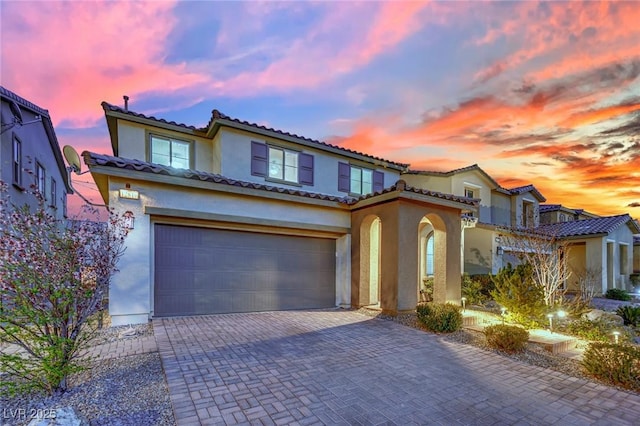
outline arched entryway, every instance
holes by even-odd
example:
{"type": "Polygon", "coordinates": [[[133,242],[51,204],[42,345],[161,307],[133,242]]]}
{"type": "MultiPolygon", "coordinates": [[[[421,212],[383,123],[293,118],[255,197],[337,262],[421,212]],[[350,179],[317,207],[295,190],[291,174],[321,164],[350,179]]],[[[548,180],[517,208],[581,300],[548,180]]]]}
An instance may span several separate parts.
{"type": "Polygon", "coordinates": [[[428,214],[421,219],[418,226],[419,256],[419,270],[417,288],[418,296],[418,300],[422,301],[431,300],[438,302],[443,302],[447,300],[446,287],[446,246],[447,242],[446,233],[446,227],[443,220],[436,214],[428,214]]]}
{"type": "Polygon", "coordinates": [[[381,247],[382,223],[379,217],[375,215],[369,215],[362,221],[360,232],[360,245],[361,267],[360,284],[361,290],[365,296],[364,300],[366,304],[371,305],[379,306],[380,302],[381,280],[381,247]]]}

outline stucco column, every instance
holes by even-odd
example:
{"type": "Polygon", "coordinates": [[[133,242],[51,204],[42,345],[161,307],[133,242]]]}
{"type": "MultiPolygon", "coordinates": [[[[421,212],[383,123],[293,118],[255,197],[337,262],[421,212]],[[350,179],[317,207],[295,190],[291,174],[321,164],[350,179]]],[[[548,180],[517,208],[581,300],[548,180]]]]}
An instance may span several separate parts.
{"type": "Polygon", "coordinates": [[[461,235],[461,224],[459,216],[456,211],[443,217],[446,228],[446,263],[445,267],[446,273],[446,301],[456,304],[460,304],[461,294],[461,259],[460,255],[461,235]]]}
{"type": "Polygon", "coordinates": [[[392,313],[396,313],[398,309],[398,305],[399,279],[400,275],[399,268],[400,239],[399,226],[400,222],[398,212],[398,203],[393,203],[385,206],[380,215],[382,222],[380,268],[381,275],[380,280],[380,306],[383,312],[392,313]]]}
{"type": "Polygon", "coordinates": [[[418,300],[418,292],[419,256],[420,252],[419,241],[419,224],[421,215],[417,215],[415,211],[408,209],[405,203],[399,203],[399,219],[397,228],[398,240],[397,254],[398,258],[397,277],[397,311],[402,311],[415,310],[418,300]]]}

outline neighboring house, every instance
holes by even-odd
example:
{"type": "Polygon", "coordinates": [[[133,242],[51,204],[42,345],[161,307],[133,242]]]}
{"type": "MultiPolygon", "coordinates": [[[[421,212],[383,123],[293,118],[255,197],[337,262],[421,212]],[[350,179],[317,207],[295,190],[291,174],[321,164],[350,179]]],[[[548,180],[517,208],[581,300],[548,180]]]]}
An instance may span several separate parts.
{"type": "Polygon", "coordinates": [[[8,185],[8,194],[12,203],[19,206],[26,204],[36,207],[37,203],[30,191],[35,190],[40,191],[53,215],[61,219],[67,216],[67,194],[72,193],[67,173],[49,113],[44,109],[0,86],[1,110],[0,179],[8,185]]]}
{"type": "Polygon", "coordinates": [[[630,290],[632,284],[630,278],[633,273],[634,251],[634,234],[640,234],[640,226],[627,214],[613,216],[590,218],[566,222],[560,222],[543,225],[540,229],[546,233],[569,241],[568,265],[572,273],[566,289],[573,292],[579,290],[578,281],[582,279],[589,279],[598,291],[604,294],[608,289],[615,288],[630,290]]]}
{"type": "Polygon", "coordinates": [[[230,117],[214,110],[207,127],[198,128],[137,113],[103,102],[114,155],[82,153],[105,202],[117,211],[135,216],[134,227],[127,238],[127,252],[118,265],[121,272],[113,277],[110,292],[110,313],[113,325],[146,322],[150,317],[344,306],[379,305],[383,311],[394,312],[415,309],[426,268],[434,275],[434,300],[460,302],[460,274],[461,214],[477,214],[477,202],[471,198],[407,185],[400,177],[409,166],[230,117]]]}
{"type": "Polygon", "coordinates": [[[402,179],[410,185],[477,199],[480,204],[475,224],[471,222],[463,231],[462,246],[463,267],[462,271],[472,275],[495,273],[509,262],[516,263],[517,259],[515,248],[505,245],[501,238],[507,228],[536,228],[539,224],[539,203],[546,201],[544,197],[533,185],[529,185],[508,189],[502,187],[489,175],[476,164],[470,166],[446,172],[420,171],[410,171],[402,174],[402,179]]]}
{"type": "MultiPolygon", "coordinates": [[[[633,250],[633,268],[632,285],[634,285],[637,293],[640,293],[640,236],[634,236],[633,245],[634,249],[633,250]]],[[[636,224],[640,227],[640,223],[636,220],[636,224]]]]}
{"type": "Polygon", "coordinates": [[[587,212],[582,209],[571,209],[558,204],[544,204],[540,206],[539,212],[540,218],[540,224],[545,224],[587,219],[596,218],[600,216],[587,212]]]}

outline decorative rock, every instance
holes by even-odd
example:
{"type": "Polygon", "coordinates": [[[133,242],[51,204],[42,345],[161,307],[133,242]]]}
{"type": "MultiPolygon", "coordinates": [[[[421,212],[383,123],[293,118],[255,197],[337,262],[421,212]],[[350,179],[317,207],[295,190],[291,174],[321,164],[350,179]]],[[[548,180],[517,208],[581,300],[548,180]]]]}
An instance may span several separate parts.
{"type": "Polygon", "coordinates": [[[582,317],[590,321],[595,321],[599,319],[607,312],[604,311],[599,309],[595,309],[593,310],[588,312],[582,315],[584,316],[582,317]]]}

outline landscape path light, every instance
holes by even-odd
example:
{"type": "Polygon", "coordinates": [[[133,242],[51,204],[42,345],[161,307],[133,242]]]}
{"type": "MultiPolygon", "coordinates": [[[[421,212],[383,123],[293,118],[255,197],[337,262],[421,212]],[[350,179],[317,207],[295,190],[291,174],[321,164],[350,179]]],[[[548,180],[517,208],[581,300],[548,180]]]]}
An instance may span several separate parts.
{"type": "Polygon", "coordinates": [[[466,297],[462,297],[461,299],[463,311],[464,313],[466,309],[466,303],[467,299],[466,297]]]}
{"type": "Polygon", "coordinates": [[[505,315],[507,311],[507,308],[505,307],[501,307],[502,324],[504,325],[505,323],[505,315]]]}
{"type": "Polygon", "coordinates": [[[619,342],[619,338],[620,332],[618,331],[613,331],[614,339],[615,339],[615,343],[618,344],[619,342]]]}
{"type": "Polygon", "coordinates": [[[550,313],[546,315],[549,320],[549,324],[550,330],[553,334],[553,315],[554,314],[550,313]]]}

